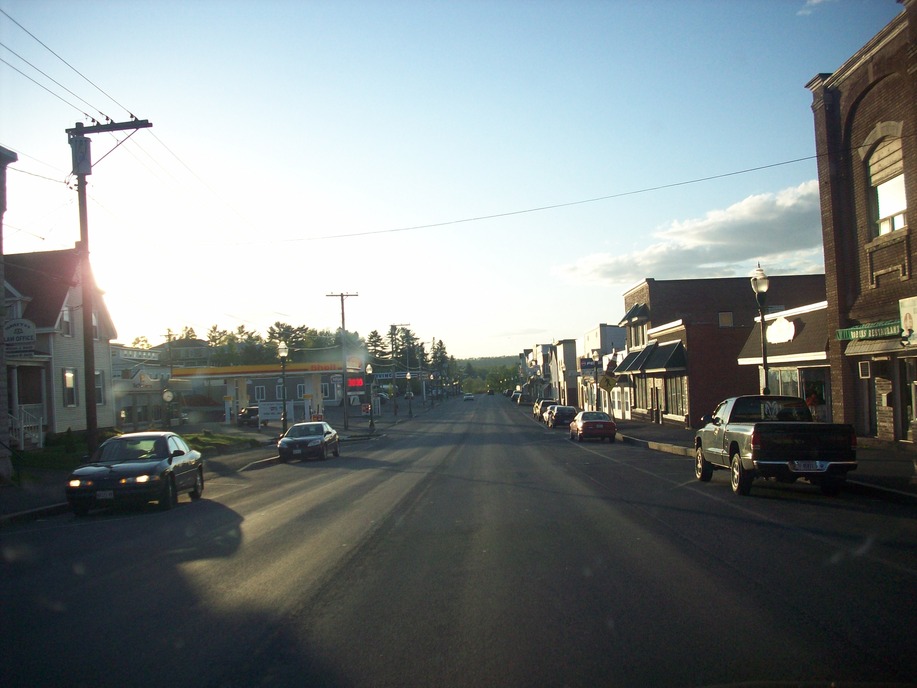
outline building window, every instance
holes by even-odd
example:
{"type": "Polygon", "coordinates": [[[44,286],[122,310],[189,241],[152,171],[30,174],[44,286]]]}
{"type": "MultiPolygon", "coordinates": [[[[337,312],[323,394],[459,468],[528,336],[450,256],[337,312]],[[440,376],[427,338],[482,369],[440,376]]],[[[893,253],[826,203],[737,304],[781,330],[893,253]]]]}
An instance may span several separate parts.
{"type": "Polygon", "coordinates": [[[686,376],[679,376],[665,379],[666,393],[666,413],[683,416],[687,415],[686,376]]]}
{"type": "Polygon", "coordinates": [[[96,405],[105,405],[104,380],[102,371],[95,371],[95,383],[96,405]]]}
{"type": "Polygon", "coordinates": [[[64,305],[61,313],[60,322],[60,329],[63,336],[69,337],[73,336],[72,313],[71,307],[68,305],[64,305]]]}
{"type": "Polygon", "coordinates": [[[322,400],[326,400],[331,398],[331,391],[330,384],[324,381],[321,385],[322,400]]]}
{"type": "Polygon", "coordinates": [[[734,327],[733,312],[729,311],[718,312],[718,317],[719,327],[725,328],[729,328],[734,327]]]}
{"type": "Polygon", "coordinates": [[[301,383],[296,385],[296,398],[301,399],[305,398],[305,385],[301,383]]]}
{"type": "Polygon", "coordinates": [[[70,408],[78,406],[77,387],[77,370],[74,368],[64,368],[62,372],[63,374],[62,386],[63,396],[62,402],[64,407],[70,408]]]}
{"type": "Polygon", "coordinates": [[[646,335],[647,327],[645,323],[641,323],[629,328],[631,336],[631,348],[638,348],[644,346],[646,342],[646,335]]]}
{"type": "Polygon", "coordinates": [[[275,389],[275,399],[279,401],[284,401],[284,388],[282,384],[278,384],[275,389]]]}
{"type": "Polygon", "coordinates": [[[97,313],[92,313],[92,335],[94,340],[99,340],[99,334],[98,317],[97,313]]]}
{"type": "Polygon", "coordinates": [[[266,389],[264,385],[255,385],[254,388],[254,393],[255,401],[259,402],[266,401],[266,389]]]}
{"type": "Polygon", "coordinates": [[[889,137],[881,140],[876,146],[868,160],[868,167],[872,197],[872,205],[877,235],[882,236],[906,227],[906,212],[907,208],[901,139],[897,137],[889,137]]]}

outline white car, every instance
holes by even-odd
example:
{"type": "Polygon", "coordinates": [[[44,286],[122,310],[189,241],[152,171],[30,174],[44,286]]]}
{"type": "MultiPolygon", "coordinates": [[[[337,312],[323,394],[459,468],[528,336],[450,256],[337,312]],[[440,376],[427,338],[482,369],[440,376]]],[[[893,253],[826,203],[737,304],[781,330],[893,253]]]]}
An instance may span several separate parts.
{"type": "Polygon", "coordinates": [[[474,401],[474,395],[471,393],[465,393],[463,399],[463,401],[474,401]]]}

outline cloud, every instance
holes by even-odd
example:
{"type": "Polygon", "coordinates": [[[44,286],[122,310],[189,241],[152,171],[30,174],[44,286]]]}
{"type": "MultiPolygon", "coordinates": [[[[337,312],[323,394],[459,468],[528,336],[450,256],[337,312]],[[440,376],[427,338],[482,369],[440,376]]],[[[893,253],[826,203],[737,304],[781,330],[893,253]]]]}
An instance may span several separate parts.
{"type": "Polygon", "coordinates": [[[797,16],[808,16],[814,13],[816,7],[827,2],[833,2],[836,0],[806,0],[805,4],[801,9],[797,11],[797,16]]]}
{"type": "Polygon", "coordinates": [[[750,196],[724,209],[711,210],[702,217],[684,220],[674,220],[668,225],[648,234],[648,242],[644,248],[624,254],[594,254],[555,268],[554,273],[570,281],[592,285],[633,284],[646,278],[667,279],[744,276],[756,261],[766,264],[768,273],[796,274],[821,272],[824,268],[818,183],[813,180],[779,192],[750,196]]]}

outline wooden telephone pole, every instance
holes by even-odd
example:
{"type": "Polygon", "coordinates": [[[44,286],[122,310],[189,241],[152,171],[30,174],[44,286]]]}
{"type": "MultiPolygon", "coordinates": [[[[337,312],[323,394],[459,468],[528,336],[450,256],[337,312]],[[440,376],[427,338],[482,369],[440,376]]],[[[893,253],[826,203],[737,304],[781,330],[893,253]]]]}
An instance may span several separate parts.
{"type": "Polygon", "coordinates": [[[343,417],[343,427],[346,431],[349,427],[348,418],[348,408],[349,400],[347,370],[347,356],[345,336],[346,337],[344,300],[348,297],[360,295],[357,293],[331,293],[326,295],[329,297],[339,297],[341,304],[341,337],[342,359],[343,417]]]}
{"type": "Polygon", "coordinates": [[[91,174],[92,168],[90,148],[90,140],[84,135],[89,134],[150,127],[153,125],[146,120],[133,120],[129,122],[89,126],[77,122],[74,128],[65,130],[71,147],[73,173],[77,178],[77,189],[79,205],[80,233],[79,251],[82,300],[82,316],[85,372],[83,384],[86,409],[86,440],[89,453],[94,452],[98,445],[97,410],[96,406],[94,334],[93,321],[95,284],[92,276],[89,255],[88,217],[86,194],[86,176],[91,174]]]}

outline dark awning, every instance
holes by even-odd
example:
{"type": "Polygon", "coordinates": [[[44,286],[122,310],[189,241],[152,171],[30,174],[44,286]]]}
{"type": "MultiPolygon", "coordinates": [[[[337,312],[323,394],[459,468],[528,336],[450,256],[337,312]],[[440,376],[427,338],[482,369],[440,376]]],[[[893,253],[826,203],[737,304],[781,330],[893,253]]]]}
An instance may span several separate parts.
{"type": "Polygon", "coordinates": [[[657,344],[653,351],[649,356],[643,366],[643,371],[647,373],[659,373],[686,370],[686,355],[684,346],[681,340],[666,342],[657,344]]]}
{"type": "Polygon", "coordinates": [[[646,304],[642,303],[637,303],[630,308],[619,323],[619,326],[624,326],[627,324],[641,322],[645,321],[649,319],[649,310],[646,304]]]}
{"type": "Polygon", "coordinates": [[[655,342],[636,352],[631,352],[624,360],[614,371],[614,375],[625,374],[633,374],[641,371],[645,362],[652,352],[656,347],[655,342]]]}

